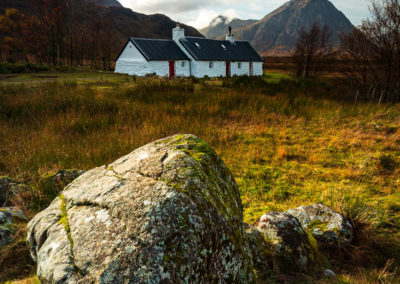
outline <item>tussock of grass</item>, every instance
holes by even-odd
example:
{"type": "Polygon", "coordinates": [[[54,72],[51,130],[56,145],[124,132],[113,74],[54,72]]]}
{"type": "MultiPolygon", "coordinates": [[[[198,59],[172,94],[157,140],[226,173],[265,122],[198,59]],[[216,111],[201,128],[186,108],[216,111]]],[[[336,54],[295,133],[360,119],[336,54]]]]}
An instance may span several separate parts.
{"type": "MultiPolygon", "coordinates": [[[[236,78],[220,80],[176,80],[132,78],[123,76],[103,78],[95,82],[76,79],[69,82],[57,81],[31,85],[0,85],[0,175],[7,175],[34,185],[37,190],[19,201],[25,200],[27,210],[33,215],[39,208],[32,203],[40,204],[41,209],[48,202],[39,183],[40,175],[50,170],[72,168],[87,170],[110,162],[149,142],[177,133],[193,133],[211,145],[231,169],[239,185],[243,201],[246,222],[252,223],[267,211],[283,211],[296,206],[322,202],[347,215],[360,230],[368,223],[375,241],[380,241],[382,245],[372,246],[372,251],[363,249],[360,255],[365,256],[365,251],[376,256],[366,264],[359,258],[350,265],[341,265],[339,260],[333,268],[342,269],[343,275],[351,274],[358,266],[369,271],[380,271],[390,258],[399,266],[400,253],[398,249],[400,200],[389,197],[399,194],[400,178],[400,105],[355,104],[341,99],[345,90],[336,88],[328,82],[297,81],[270,75],[263,78],[236,78]]],[[[343,260],[352,252],[358,252],[355,247],[352,251],[343,253],[343,260]]],[[[355,246],[363,246],[360,240],[355,246]]]]}

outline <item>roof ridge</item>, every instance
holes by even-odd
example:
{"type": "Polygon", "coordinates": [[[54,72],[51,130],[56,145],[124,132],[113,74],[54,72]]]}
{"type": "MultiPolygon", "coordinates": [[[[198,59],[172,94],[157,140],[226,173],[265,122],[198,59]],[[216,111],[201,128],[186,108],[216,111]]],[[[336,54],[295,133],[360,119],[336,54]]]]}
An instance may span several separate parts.
{"type": "Polygon", "coordinates": [[[160,39],[144,38],[132,37],[129,39],[134,40],[140,40],[155,41],[168,41],[175,42],[174,40],[170,39],[160,39]]]}

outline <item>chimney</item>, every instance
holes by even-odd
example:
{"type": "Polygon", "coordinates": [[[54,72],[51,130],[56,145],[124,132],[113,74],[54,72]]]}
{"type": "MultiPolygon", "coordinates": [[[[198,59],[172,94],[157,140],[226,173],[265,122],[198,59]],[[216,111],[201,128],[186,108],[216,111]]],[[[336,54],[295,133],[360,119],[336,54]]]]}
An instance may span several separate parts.
{"type": "Polygon", "coordinates": [[[185,32],[183,28],[181,27],[180,26],[178,22],[177,25],[172,31],[172,38],[174,41],[178,41],[183,38],[185,37],[185,32]]]}
{"type": "Polygon", "coordinates": [[[226,40],[231,42],[233,43],[235,42],[234,35],[232,33],[232,28],[230,25],[229,30],[229,32],[226,36],[226,40]]]}

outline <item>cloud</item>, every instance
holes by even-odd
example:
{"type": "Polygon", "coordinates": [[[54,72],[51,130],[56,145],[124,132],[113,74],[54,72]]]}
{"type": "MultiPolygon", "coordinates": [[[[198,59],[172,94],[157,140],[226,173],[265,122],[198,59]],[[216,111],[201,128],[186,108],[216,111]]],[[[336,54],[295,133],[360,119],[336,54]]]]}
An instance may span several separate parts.
{"type": "MultiPolygon", "coordinates": [[[[221,14],[246,19],[260,19],[286,2],[285,0],[250,0],[248,1],[238,0],[151,0],[119,0],[121,4],[137,12],[149,14],[162,13],[167,15],[175,20],[191,25],[197,28],[202,28],[206,26],[216,17],[221,14]]],[[[363,18],[367,18],[369,14],[368,7],[370,0],[331,0],[331,2],[349,18],[354,24],[358,25],[363,18]]]]}

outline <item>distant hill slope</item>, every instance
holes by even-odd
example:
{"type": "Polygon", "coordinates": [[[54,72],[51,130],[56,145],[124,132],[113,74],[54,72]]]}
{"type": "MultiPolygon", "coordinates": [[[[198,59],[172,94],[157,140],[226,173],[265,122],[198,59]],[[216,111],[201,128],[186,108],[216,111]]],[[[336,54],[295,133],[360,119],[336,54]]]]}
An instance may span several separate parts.
{"type": "MultiPolygon", "coordinates": [[[[176,22],[166,16],[161,14],[149,15],[134,12],[131,9],[125,8],[116,0],[89,0],[97,4],[91,4],[87,14],[86,18],[81,20],[88,26],[95,26],[91,24],[102,18],[110,20],[111,25],[115,35],[117,35],[118,41],[114,44],[122,46],[128,37],[165,38],[163,39],[172,38],[172,29],[176,26],[176,22]]],[[[29,0],[0,0],[0,13],[4,12],[6,8],[16,8],[26,14],[31,15],[38,14],[37,9],[31,5],[29,0]]],[[[201,33],[194,28],[186,25],[182,25],[185,29],[186,35],[203,37],[201,33]]],[[[79,4],[81,0],[74,0],[79,4]]]]}
{"type": "Polygon", "coordinates": [[[118,7],[123,7],[120,3],[119,1],[115,0],[89,0],[89,2],[96,4],[100,6],[111,7],[113,6],[118,7]]]}
{"type": "Polygon", "coordinates": [[[238,29],[243,28],[257,22],[257,20],[251,20],[253,19],[246,20],[242,20],[237,18],[231,19],[225,16],[221,15],[212,20],[209,26],[199,31],[205,36],[209,38],[217,38],[221,36],[224,36],[228,31],[229,26],[230,26],[234,29],[238,29]]]}
{"type": "Polygon", "coordinates": [[[311,27],[315,21],[322,26],[326,25],[330,30],[332,34],[332,41],[335,46],[339,43],[339,36],[342,32],[347,33],[352,31],[353,25],[344,14],[340,11],[328,0],[293,0],[288,2],[276,10],[266,16],[261,20],[246,27],[234,31],[237,39],[249,41],[261,55],[288,55],[293,48],[302,28],[307,29],[311,27]]]}

